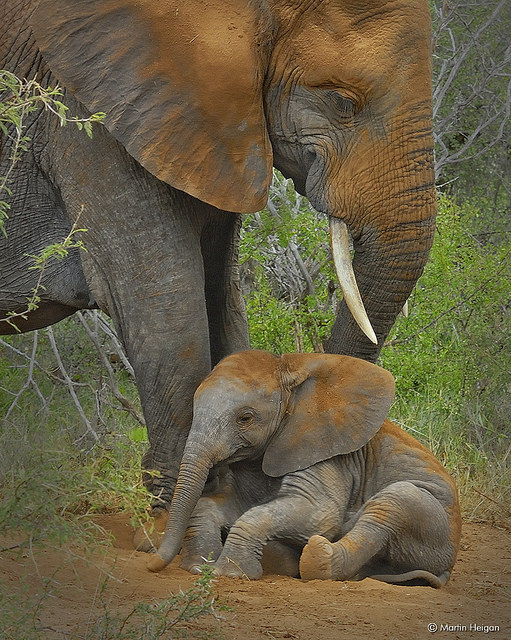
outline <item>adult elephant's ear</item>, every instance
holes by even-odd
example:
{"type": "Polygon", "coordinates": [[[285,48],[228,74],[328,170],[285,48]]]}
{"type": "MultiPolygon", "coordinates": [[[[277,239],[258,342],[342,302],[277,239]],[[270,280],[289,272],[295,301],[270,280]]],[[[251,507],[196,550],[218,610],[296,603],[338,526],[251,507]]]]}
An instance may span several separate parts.
{"type": "Polygon", "coordinates": [[[341,454],[348,454],[361,448],[378,432],[386,417],[394,398],[395,385],[392,375],[387,371],[366,361],[346,356],[310,354],[289,354],[282,357],[281,380],[284,391],[289,393],[289,401],[279,428],[267,447],[263,460],[263,471],[268,475],[276,477],[299,470],[341,454]]]}
{"type": "Polygon", "coordinates": [[[255,8],[257,3],[243,0],[100,0],[41,0],[31,20],[37,43],[55,75],[91,112],[106,111],[105,126],[146,169],[165,182],[221,209],[238,212],[251,212],[264,208],[271,178],[272,153],[265,123],[262,96],[264,69],[259,38],[264,31],[255,8]]]}

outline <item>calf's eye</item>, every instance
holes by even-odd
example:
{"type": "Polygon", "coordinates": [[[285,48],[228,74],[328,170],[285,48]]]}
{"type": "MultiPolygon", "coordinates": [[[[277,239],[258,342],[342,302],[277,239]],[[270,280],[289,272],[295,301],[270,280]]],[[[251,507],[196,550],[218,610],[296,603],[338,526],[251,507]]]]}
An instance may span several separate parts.
{"type": "Polygon", "coordinates": [[[241,426],[246,426],[250,425],[253,421],[254,420],[254,416],[253,412],[249,411],[244,411],[243,413],[239,414],[236,420],[237,423],[241,426]]]}

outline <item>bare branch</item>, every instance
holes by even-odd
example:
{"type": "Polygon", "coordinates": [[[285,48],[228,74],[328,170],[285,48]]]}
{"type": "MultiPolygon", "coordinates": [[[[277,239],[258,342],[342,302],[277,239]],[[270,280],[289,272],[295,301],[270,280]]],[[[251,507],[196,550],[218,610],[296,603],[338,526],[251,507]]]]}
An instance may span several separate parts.
{"type": "Polygon", "coordinates": [[[95,442],[99,442],[99,436],[93,428],[91,423],[86,416],[82,406],[75,391],[73,382],[69,376],[63,363],[57,346],[52,328],[48,327],[46,330],[57,364],[78,412],[86,427],[86,433],[92,436],[95,442]]]}
{"type": "Polygon", "coordinates": [[[47,404],[45,399],[33,377],[34,369],[36,361],[36,356],[38,345],[38,331],[33,331],[33,340],[31,356],[29,358],[29,365],[27,379],[16,395],[7,412],[4,419],[8,419],[12,411],[16,407],[21,396],[30,386],[33,386],[42,402],[44,407],[46,408],[47,404]]]}
{"type": "Polygon", "coordinates": [[[123,365],[130,375],[134,378],[135,376],[133,368],[126,356],[124,349],[119,339],[114,331],[110,326],[101,313],[96,310],[92,311],[85,311],[81,313],[85,317],[93,317],[98,326],[109,339],[114,346],[115,352],[119,357],[123,365]]]}
{"type": "MultiPolygon", "coordinates": [[[[448,76],[444,82],[438,82],[433,95],[434,106],[433,111],[433,117],[435,118],[442,103],[445,97],[458,73],[460,68],[471,51],[474,47],[478,46],[480,37],[496,20],[502,9],[507,4],[508,0],[501,0],[495,9],[489,17],[463,45],[460,50],[456,53],[456,45],[453,34],[450,29],[449,32],[454,53],[452,60],[454,60],[451,66],[448,76]]],[[[454,2],[453,15],[457,14],[456,13],[457,6],[454,2]]],[[[444,8],[447,4],[448,3],[444,3],[444,8]]]]}
{"type": "Polygon", "coordinates": [[[432,4],[435,26],[433,36],[434,56],[434,77],[433,110],[435,125],[434,131],[436,147],[436,174],[438,179],[447,167],[482,157],[506,139],[511,115],[511,47],[507,40],[499,37],[505,30],[506,21],[511,23],[508,13],[508,0],[492,1],[485,3],[475,3],[464,0],[438,0],[432,4]]]}
{"type": "Polygon", "coordinates": [[[141,425],[145,426],[145,421],[142,415],[137,409],[119,390],[115,374],[110,362],[98,338],[98,335],[90,327],[82,313],[78,311],[77,315],[90,340],[94,345],[103,365],[107,371],[108,375],[110,389],[115,398],[121,403],[122,407],[136,419],[141,425]]]}
{"type": "Polygon", "coordinates": [[[315,289],[314,284],[312,278],[307,269],[300,255],[297,245],[293,242],[289,242],[288,247],[293,256],[304,279],[306,285],[304,293],[307,295],[315,295],[315,289]]]}

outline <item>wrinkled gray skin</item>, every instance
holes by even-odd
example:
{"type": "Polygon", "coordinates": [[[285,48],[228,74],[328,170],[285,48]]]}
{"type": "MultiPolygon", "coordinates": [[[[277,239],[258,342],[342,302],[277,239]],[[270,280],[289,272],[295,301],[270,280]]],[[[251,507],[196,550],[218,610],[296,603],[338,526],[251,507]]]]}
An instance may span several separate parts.
{"type": "Polygon", "coordinates": [[[230,356],[217,366],[195,394],[194,415],[169,516],[165,537],[149,568],[159,571],[176,555],[184,538],[181,567],[194,572],[211,552],[218,575],[256,579],[262,575],[261,557],[264,546],[271,541],[279,542],[286,573],[294,553],[294,573],[298,576],[298,557],[302,551],[299,570],[303,579],[361,579],[368,576],[393,583],[412,582],[440,587],[448,581],[459,545],[460,519],[456,487],[439,462],[423,446],[388,420],[381,426],[393,397],[393,377],[381,368],[354,358],[313,354],[276,357],[264,352],[250,351],[230,356]],[[230,464],[216,491],[200,498],[210,467],[230,464]]]}
{"type": "MultiPolygon", "coordinates": [[[[153,18],[151,0],[51,0],[42,0],[36,13],[36,0],[10,0],[0,5],[0,67],[50,86],[62,85],[71,115],[86,117],[90,112],[106,111],[105,126],[95,126],[92,140],[73,126],[59,127],[56,118],[44,110],[32,115],[26,130],[32,141],[13,171],[7,237],[0,236],[0,316],[24,309],[39,276],[26,256],[66,237],[74,221],[88,232],[82,237],[88,252],[72,250],[68,258],[45,266],[39,308],[17,324],[22,332],[46,326],[82,309],[99,307],[111,316],[135,372],[150,442],[144,465],[161,473],[151,487],[165,505],[170,501],[192,415],[192,394],[214,364],[227,354],[248,347],[247,323],[238,284],[238,241],[240,217],[228,211],[252,211],[263,204],[273,161],[322,212],[346,220],[356,247],[354,267],[362,297],[380,343],[377,347],[364,337],[343,303],[327,350],[375,360],[386,336],[424,267],[434,234],[435,203],[432,167],[429,25],[427,2],[407,0],[395,14],[359,3],[335,1],[293,7],[279,0],[240,4],[255,13],[242,29],[259,28],[257,46],[251,41],[243,54],[254,68],[246,73],[223,73],[223,81],[248,82],[253,90],[247,110],[257,107],[261,119],[252,128],[240,106],[242,122],[224,135],[215,113],[201,129],[190,121],[186,90],[196,91],[214,77],[211,89],[218,98],[217,74],[197,68],[205,79],[194,84],[189,48],[201,51],[203,33],[185,40],[184,71],[174,71],[172,55],[178,44],[160,32],[174,23],[153,18]],[[236,137],[255,129],[263,141],[245,145],[257,155],[244,160],[236,150],[236,137]],[[229,161],[248,170],[251,191],[232,184],[229,161]],[[212,149],[216,140],[226,162],[210,162],[218,174],[211,179],[202,148],[212,149]],[[327,49],[309,47],[309,28],[327,49]],[[191,84],[183,88],[180,74],[187,72],[191,84]],[[190,176],[205,183],[195,189],[190,176]],[[174,126],[174,111],[183,119],[174,126]],[[155,46],[167,47],[162,56],[155,46]]],[[[195,113],[208,115],[207,108],[219,104],[221,113],[232,114],[235,98],[246,95],[237,85],[227,91],[229,110],[216,99],[200,103],[195,113]]],[[[1,143],[0,176],[8,170],[11,145],[5,138],[1,143]]],[[[233,16],[242,15],[235,0],[226,4],[233,16]]],[[[244,42],[227,31],[232,46],[244,42]]],[[[230,56],[228,62],[239,66],[243,57],[230,56]]],[[[0,333],[14,330],[0,321],[0,333]]]]}
{"type": "MultiPolygon", "coordinates": [[[[103,126],[95,126],[92,141],[72,124],[61,128],[55,116],[37,112],[28,123],[27,132],[33,141],[28,152],[22,154],[13,172],[7,238],[0,234],[0,318],[8,311],[23,310],[39,276],[27,254],[36,254],[49,244],[62,241],[71,230],[71,221],[78,219],[78,227],[88,229],[82,238],[88,251],[71,250],[68,259],[48,262],[41,284],[39,309],[17,325],[23,331],[48,326],[79,309],[102,308],[112,317],[135,373],[151,447],[142,464],[161,473],[149,488],[166,503],[170,501],[186,436],[191,422],[193,393],[202,379],[210,372],[212,364],[231,352],[248,346],[248,331],[238,278],[238,239],[241,216],[217,209],[158,180],[133,159],[103,126]]],[[[15,71],[20,77],[37,74],[48,87],[58,82],[38,52],[28,21],[34,2],[13,1],[0,7],[0,67],[15,71]]],[[[64,99],[73,115],[89,115],[68,91],[64,99]]],[[[0,175],[4,175],[9,164],[10,146],[7,141],[1,149],[0,175]]],[[[16,331],[5,322],[0,322],[0,333],[16,331]]]]}

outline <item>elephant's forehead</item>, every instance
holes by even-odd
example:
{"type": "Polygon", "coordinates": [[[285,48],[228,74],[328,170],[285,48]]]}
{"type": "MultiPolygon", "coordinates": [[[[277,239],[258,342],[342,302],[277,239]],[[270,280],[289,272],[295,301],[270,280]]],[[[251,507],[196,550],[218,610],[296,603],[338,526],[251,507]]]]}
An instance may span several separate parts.
{"type": "MultiPolygon", "coordinates": [[[[422,67],[429,58],[430,22],[428,4],[422,0],[410,0],[406,3],[365,2],[340,0],[334,0],[329,2],[311,3],[304,16],[300,10],[294,13],[301,18],[292,22],[292,39],[284,29],[284,41],[273,62],[278,66],[277,79],[286,74],[286,69],[301,68],[301,81],[307,86],[351,89],[366,98],[386,96],[390,90],[407,93],[409,82],[430,82],[422,67]]],[[[286,7],[282,12],[282,19],[292,20],[286,7]]]]}
{"type": "Polygon", "coordinates": [[[257,351],[247,351],[231,355],[219,363],[200,386],[197,392],[197,396],[202,396],[206,390],[214,389],[227,395],[235,393],[239,396],[245,393],[251,397],[258,394],[265,395],[280,391],[280,378],[278,374],[280,369],[280,360],[271,354],[257,351]]]}
{"type": "Polygon", "coordinates": [[[194,405],[194,411],[201,410],[207,411],[211,418],[215,415],[225,415],[244,407],[253,407],[260,410],[272,410],[273,405],[277,405],[281,394],[275,391],[268,391],[263,386],[248,386],[244,383],[229,378],[217,377],[214,384],[201,385],[195,394],[194,405]]]}

